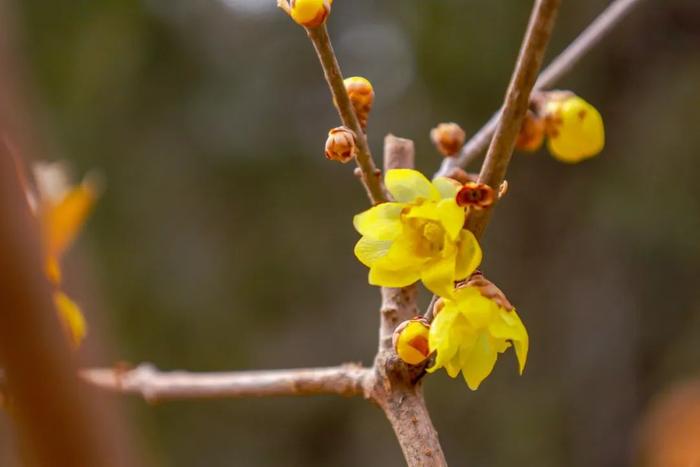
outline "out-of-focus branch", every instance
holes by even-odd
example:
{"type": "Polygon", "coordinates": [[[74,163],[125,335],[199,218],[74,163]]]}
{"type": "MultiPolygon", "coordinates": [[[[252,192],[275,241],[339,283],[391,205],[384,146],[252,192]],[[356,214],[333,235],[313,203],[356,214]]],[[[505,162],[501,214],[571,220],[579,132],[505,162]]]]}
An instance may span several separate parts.
{"type": "Polygon", "coordinates": [[[374,163],[365,133],[361,126],[345,88],[341,71],[325,24],[318,27],[306,29],[309,37],[314,46],[323,69],[325,78],[332,94],[334,103],[343,124],[355,133],[357,149],[356,156],[356,162],[361,172],[362,180],[372,204],[377,204],[387,200],[379,172],[374,163]]]}
{"type": "MultiPolygon", "coordinates": [[[[634,8],[644,0],[614,0],[574,41],[550,63],[540,75],[533,89],[538,90],[550,88],[575,66],[590,50],[601,42],[634,8]]],[[[476,133],[469,140],[462,149],[459,158],[446,158],[436,175],[445,175],[454,167],[466,168],[478,158],[487,148],[496,130],[500,114],[500,110],[476,133]]]]}
{"type": "Polygon", "coordinates": [[[64,336],[55,310],[50,288],[45,276],[37,221],[31,214],[24,187],[18,177],[16,162],[8,145],[9,140],[26,154],[27,148],[41,146],[33,137],[22,96],[20,68],[11,48],[12,25],[8,2],[0,2],[0,365],[4,370],[7,394],[12,402],[12,419],[16,425],[26,464],[41,467],[104,467],[122,465],[136,465],[125,452],[124,446],[119,446],[112,421],[105,419],[103,410],[98,414],[95,393],[77,379],[74,357],[64,336]]]}
{"type": "MultiPolygon", "coordinates": [[[[530,94],[534,86],[555,21],[561,0],[536,0],[511,81],[505,99],[498,125],[479,175],[479,182],[487,184],[496,190],[503,181],[510,162],[516,139],[522,126],[522,122],[529,105],[530,94]]],[[[467,227],[478,239],[486,227],[494,206],[480,211],[472,210],[467,220],[467,227]]]]}
{"type": "Polygon", "coordinates": [[[130,370],[110,369],[90,369],[81,371],[82,378],[92,384],[102,388],[120,393],[139,395],[149,402],[191,399],[232,398],[286,396],[321,395],[325,394],[347,396],[364,395],[363,384],[372,371],[355,364],[346,364],[337,367],[283,370],[198,373],[182,371],[164,372],[147,363],[130,370]]]}

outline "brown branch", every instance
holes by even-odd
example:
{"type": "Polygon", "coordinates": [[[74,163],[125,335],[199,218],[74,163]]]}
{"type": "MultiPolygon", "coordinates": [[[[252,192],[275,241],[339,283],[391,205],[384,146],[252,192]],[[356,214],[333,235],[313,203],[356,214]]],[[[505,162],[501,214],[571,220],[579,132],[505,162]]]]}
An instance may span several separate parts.
{"type": "MultiPolygon", "coordinates": [[[[510,162],[516,139],[522,126],[522,122],[529,105],[530,94],[534,86],[555,21],[561,0],[536,0],[527,30],[507,93],[497,128],[490,145],[479,176],[479,182],[487,184],[496,191],[503,181],[510,162]]],[[[467,220],[467,228],[480,238],[488,222],[494,206],[480,211],[472,210],[467,220]]]]}
{"type": "Polygon", "coordinates": [[[332,94],[335,106],[344,125],[349,128],[355,133],[357,149],[356,156],[356,162],[362,174],[362,180],[372,204],[376,204],[387,201],[379,172],[374,163],[369,147],[365,133],[360,124],[352,104],[346,91],[342,74],[325,25],[324,24],[316,28],[307,28],[307,33],[313,44],[324,72],[325,78],[332,94]]]}
{"type": "Polygon", "coordinates": [[[90,369],[81,371],[82,378],[95,386],[119,393],[139,395],[149,402],[194,399],[319,395],[325,394],[347,396],[364,395],[363,385],[371,371],[356,364],[347,364],[336,367],[303,369],[229,372],[195,373],[183,371],[162,372],[150,364],[142,364],[132,370],[106,369],[90,369]]]}
{"type": "Polygon", "coordinates": [[[75,358],[63,334],[54,306],[51,289],[45,277],[40,235],[36,219],[30,211],[24,186],[18,175],[20,159],[14,156],[9,144],[18,149],[18,154],[25,154],[40,146],[29,123],[22,85],[25,80],[19,61],[13,51],[14,39],[9,2],[0,2],[0,363],[6,383],[4,393],[12,402],[12,417],[25,464],[40,467],[104,467],[120,465],[136,465],[121,440],[112,412],[98,405],[94,392],[81,383],[75,375],[75,358]]]}
{"type": "MultiPolygon", "coordinates": [[[[562,52],[542,71],[534,87],[534,91],[550,88],[575,66],[589,52],[605,38],[634,7],[639,5],[643,0],[615,0],[562,52]]],[[[479,131],[472,136],[462,149],[459,158],[446,158],[436,175],[446,175],[453,167],[460,167],[465,168],[472,164],[487,148],[496,130],[500,114],[499,109],[479,131]]]]}
{"type": "MultiPolygon", "coordinates": [[[[420,379],[424,372],[423,367],[406,365],[397,357],[391,345],[392,334],[398,324],[417,315],[418,309],[416,304],[417,288],[415,284],[404,288],[382,288],[382,303],[380,317],[380,335],[379,350],[375,360],[373,377],[368,381],[368,393],[371,399],[382,408],[393,428],[409,467],[428,466],[447,466],[437,434],[424,401],[420,379]]],[[[385,139],[384,152],[384,170],[394,168],[414,168],[414,146],[413,141],[388,135],[385,139]]]]}

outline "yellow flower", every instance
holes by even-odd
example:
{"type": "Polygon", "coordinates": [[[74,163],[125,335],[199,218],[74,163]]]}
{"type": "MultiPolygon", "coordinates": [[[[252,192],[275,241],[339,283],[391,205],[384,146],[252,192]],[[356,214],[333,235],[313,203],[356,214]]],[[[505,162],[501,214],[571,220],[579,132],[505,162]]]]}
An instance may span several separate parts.
{"type": "Polygon", "coordinates": [[[417,318],[405,321],[398,326],[394,332],[393,337],[393,345],[396,352],[400,359],[405,362],[412,365],[417,365],[426,360],[429,355],[429,348],[428,339],[430,326],[428,322],[421,318],[417,318]]]}
{"type": "Polygon", "coordinates": [[[522,375],[526,361],[529,344],[528,334],[515,309],[509,310],[501,306],[495,301],[484,296],[476,286],[467,286],[456,289],[453,298],[443,298],[444,305],[435,318],[430,328],[429,347],[431,352],[437,351],[435,363],[428,371],[432,373],[443,366],[449,375],[454,378],[461,372],[469,388],[475,390],[492,371],[497,359],[497,355],[506,351],[513,343],[519,364],[519,370],[522,375]]]}
{"type": "Polygon", "coordinates": [[[576,163],[596,155],[604,148],[605,136],[603,120],[597,109],[587,102],[579,97],[571,94],[552,93],[553,97],[545,103],[545,119],[547,133],[549,137],[548,148],[551,154],[560,161],[571,163],[576,163]]]}
{"type": "Polygon", "coordinates": [[[61,282],[60,260],[68,248],[76,238],[95,202],[98,194],[98,185],[94,179],[87,178],[78,186],[70,186],[67,180],[66,170],[61,164],[38,164],[35,168],[35,177],[39,193],[28,195],[40,226],[45,262],[45,274],[54,287],[54,302],[60,320],[73,346],[77,347],[86,335],[87,329],[84,318],[78,305],[60,290],[61,282]]]}
{"type": "Polygon", "coordinates": [[[313,28],[322,24],[326,19],[331,10],[332,0],[291,0],[290,5],[290,13],[292,18],[296,23],[309,28],[313,28]]]}
{"type": "Polygon", "coordinates": [[[469,276],[481,262],[482,254],[479,244],[471,232],[464,230],[465,212],[455,201],[456,194],[461,184],[445,177],[436,178],[432,183],[417,171],[408,169],[396,169],[387,171],[385,179],[386,186],[395,201],[380,204],[354,217],[354,227],[363,236],[357,243],[354,250],[358,259],[369,268],[369,284],[390,287],[404,287],[421,279],[429,290],[440,296],[450,296],[454,289],[454,282],[469,276]]]}

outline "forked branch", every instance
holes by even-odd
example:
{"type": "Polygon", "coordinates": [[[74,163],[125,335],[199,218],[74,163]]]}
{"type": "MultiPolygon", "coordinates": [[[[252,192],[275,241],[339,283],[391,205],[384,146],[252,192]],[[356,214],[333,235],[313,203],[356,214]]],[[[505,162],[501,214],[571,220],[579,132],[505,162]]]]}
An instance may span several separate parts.
{"type": "MultiPolygon", "coordinates": [[[[533,90],[540,90],[551,88],[567,73],[594,47],[602,41],[628,13],[629,13],[644,0],[614,0],[574,41],[550,63],[540,75],[533,90]]],[[[436,175],[445,175],[454,167],[460,167],[465,168],[472,164],[487,148],[496,130],[500,114],[500,110],[476,133],[469,140],[462,149],[459,158],[447,158],[436,175]]]]}

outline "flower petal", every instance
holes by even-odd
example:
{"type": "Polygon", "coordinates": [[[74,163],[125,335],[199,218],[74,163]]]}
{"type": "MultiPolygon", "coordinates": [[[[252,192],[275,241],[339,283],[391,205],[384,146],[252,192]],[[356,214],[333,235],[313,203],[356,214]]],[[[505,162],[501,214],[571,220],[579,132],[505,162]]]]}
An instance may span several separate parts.
{"type": "Polygon", "coordinates": [[[462,184],[455,180],[451,178],[445,177],[438,177],[432,180],[433,184],[440,194],[441,198],[446,199],[454,199],[457,193],[462,186],[462,184]]]}
{"type": "Polygon", "coordinates": [[[402,232],[401,215],[404,205],[400,203],[382,203],[359,214],[354,217],[353,222],[355,229],[362,235],[370,237],[377,240],[394,240],[402,232]]]}
{"type": "Polygon", "coordinates": [[[426,287],[435,294],[441,297],[451,297],[453,293],[454,289],[455,256],[451,255],[445,258],[439,258],[431,261],[426,264],[421,272],[421,279],[426,287]]]}
{"type": "Polygon", "coordinates": [[[428,180],[424,175],[417,171],[410,169],[393,169],[386,172],[385,183],[388,190],[396,202],[413,202],[420,198],[434,200],[438,200],[440,196],[438,191],[428,180]]]}
{"type": "Polygon", "coordinates": [[[60,291],[56,291],[53,295],[54,302],[60,321],[66,332],[74,349],[77,348],[85,337],[87,333],[87,326],[83,315],[78,305],[70,299],[67,295],[60,291]]]}
{"type": "Polygon", "coordinates": [[[420,274],[418,270],[409,268],[394,270],[385,269],[377,266],[375,266],[370,269],[369,276],[369,283],[372,285],[388,287],[404,287],[412,284],[419,280],[420,274]]]}
{"type": "Polygon", "coordinates": [[[453,198],[441,200],[437,205],[437,210],[441,224],[446,231],[450,239],[454,242],[458,237],[464,225],[465,217],[465,209],[459,206],[453,198]]]}
{"type": "Polygon", "coordinates": [[[458,280],[463,279],[471,275],[476,269],[482,261],[482,251],[478,242],[472,233],[467,230],[461,230],[459,235],[458,246],[458,250],[455,269],[455,278],[458,280]]]}
{"type": "Polygon", "coordinates": [[[486,333],[481,333],[478,337],[473,347],[470,351],[464,347],[464,352],[460,352],[460,361],[464,379],[470,389],[476,390],[484,379],[491,373],[495,365],[497,357],[497,353],[495,349],[492,345],[486,333]]]}
{"type": "Polygon", "coordinates": [[[97,196],[96,189],[89,183],[85,182],[69,191],[62,199],[54,204],[50,202],[43,206],[41,222],[44,243],[47,255],[59,259],[77,236],[94,204],[97,196]]]}
{"type": "Polygon", "coordinates": [[[496,338],[506,339],[513,342],[519,365],[519,373],[523,373],[526,362],[529,349],[529,337],[526,329],[520,318],[514,310],[508,311],[499,308],[498,318],[489,326],[489,330],[492,336],[496,338]]]}
{"type": "Polygon", "coordinates": [[[369,267],[372,267],[376,262],[384,257],[388,254],[389,250],[392,245],[392,241],[386,240],[377,240],[364,236],[355,244],[354,252],[357,258],[364,264],[369,267]]]}

